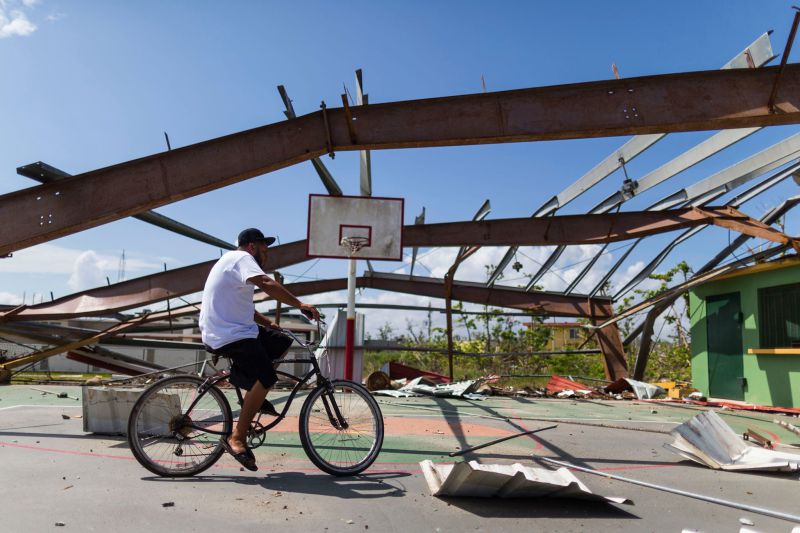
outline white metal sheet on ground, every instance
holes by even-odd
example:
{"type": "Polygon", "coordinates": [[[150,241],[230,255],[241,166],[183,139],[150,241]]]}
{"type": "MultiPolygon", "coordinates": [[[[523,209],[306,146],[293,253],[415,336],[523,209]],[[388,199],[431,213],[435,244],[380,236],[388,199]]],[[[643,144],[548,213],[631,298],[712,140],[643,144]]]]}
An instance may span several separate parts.
{"type": "Polygon", "coordinates": [[[556,497],[608,502],[620,504],[634,504],[630,499],[617,497],[607,497],[593,493],[565,467],[554,471],[542,468],[526,467],[517,462],[511,465],[489,464],[480,464],[474,461],[451,464],[435,464],[429,460],[424,460],[420,465],[431,493],[435,496],[526,498],[556,497]]]}
{"type": "Polygon", "coordinates": [[[669,444],[664,444],[666,448],[681,456],[714,469],[729,470],[762,470],[791,472],[800,470],[800,455],[761,448],[746,442],[738,435],[712,410],[700,414],[672,430],[674,441],[669,444]]]}

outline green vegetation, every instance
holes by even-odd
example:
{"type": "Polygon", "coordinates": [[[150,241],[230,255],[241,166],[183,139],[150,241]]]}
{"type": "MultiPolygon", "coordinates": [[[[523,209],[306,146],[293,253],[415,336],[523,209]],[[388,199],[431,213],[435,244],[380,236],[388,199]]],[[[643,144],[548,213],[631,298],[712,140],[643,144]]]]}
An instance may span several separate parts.
{"type": "MultiPolygon", "coordinates": [[[[542,317],[532,315],[521,320],[517,317],[502,316],[500,309],[484,306],[482,315],[467,315],[461,302],[453,304],[454,329],[464,333],[454,336],[454,351],[473,354],[522,353],[553,350],[553,340],[557,330],[547,327],[542,317]]],[[[601,380],[605,378],[603,361],[601,354],[567,355],[505,355],[490,357],[454,355],[454,378],[459,379],[471,379],[492,374],[507,376],[571,375],[601,380]]],[[[395,331],[389,323],[385,324],[373,339],[408,347],[401,351],[366,351],[364,360],[365,375],[380,369],[387,362],[394,361],[410,366],[447,375],[448,368],[446,331],[442,328],[432,328],[429,318],[420,325],[407,321],[405,331],[395,331]],[[416,348],[439,349],[440,353],[412,349],[416,348]]],[[[690,360],[691,351],[689,334],[683,323],[684,314],[673,305],[664,313],[664,320],[675,332],[661,339],[660,331],[656,331],[645,379],[649,381],[664,379],[689,381],[691,377],[690,360]]],[[[686,280],[692,271],[684,261],[662,274],[654,274],[649,277],[660,282],[656,289],[647,291],[638,289],[618,305],[618,311],[629,307],[634,300],[644,300],[663,293],[676,276],[681,275],[686,280]]],[[[581,329],[577,339],[557,349],[590,349],[599,347],[592,337],[587,342],[588,330],[581,329]]],[[[501,385],[520,386],[545,383],[546,379],[527,377],[502,379],[501,385]]],[[[625,319],[619,324],[623,339],[643,317],[625,319]]],[[[639,345],[637,340],[626,348],[629,368],[633,368],[639,345]]],[[[493,269],[493,265],[487,265],[487,273],[493,269]]]]}
{"type": "MultiPolygon", "coordinates": [[[[684,311],[679,311],[674,302],[667,308],[662,316],[665,325],[673,326],[674,332],[662,339],[661,331],[655,331],[645,376],[645,381],[674,380],[691,381],[691,342],[689,333],[684,324],[683,319],[688,317],[688,292],[682,296],[684,303],[684,311]]],[[[618,307],[618,311],[627,308],[634,300],[646,300],[659,295],[666,291],[677,275],[681,275],[685,282],[693,271],[685,261],[681,262],[663,274],[653,274],[648,277],[661,283],[654,290],[642,290],[638,289],[633,291],[639,298],[632,296],[626,297],[618,307]]],[[[640,344],[638,340],[628,345],[626,352],[629,368],[633,368],[640,344]]],[[[620,329],[624,338],[632,331],[634,321],[631,318],[621,321],[620,329]]]]}

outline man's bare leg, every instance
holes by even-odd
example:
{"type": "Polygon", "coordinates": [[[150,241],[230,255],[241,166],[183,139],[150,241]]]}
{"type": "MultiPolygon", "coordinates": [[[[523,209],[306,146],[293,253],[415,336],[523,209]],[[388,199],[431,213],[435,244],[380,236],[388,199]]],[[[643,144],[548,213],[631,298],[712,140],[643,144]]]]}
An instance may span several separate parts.
{"type": "MultiPolygon", "coordinates": [[[[237,423],[232,433],[227,440],[234,452],[239,453],[246,451],[246,438],[251,424],[262,405],[270,389],[264,387],[260,381],[256,380],[255,384],[251,388],[244,396],[244,400],[237,423]]],[[[273,366],[277,369],[281,360],[288,354],[289,348],[275,361],[273,366]]]]}
{"type": "Polygon", "coordinates": [[[246,439],[250,426],[267,395],[268,389],[263,386],[260,381],[256,380],[255,384],[246,392],[238,420],[234,429],[228,440],[228,442],[235,453],[241,453],[246,451],[246,439]]]}

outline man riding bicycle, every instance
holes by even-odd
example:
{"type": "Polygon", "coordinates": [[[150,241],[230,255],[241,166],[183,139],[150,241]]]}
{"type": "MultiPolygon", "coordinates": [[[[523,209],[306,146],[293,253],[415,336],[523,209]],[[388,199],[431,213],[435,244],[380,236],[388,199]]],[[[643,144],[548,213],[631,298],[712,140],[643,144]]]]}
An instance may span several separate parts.
{"type": "Polygon", "coordinates": [[[209,351],[229,357],[231,362],[230,383],[247,390],[238,420],[230,436],[222,440],[223,447],[248,470],[257,471],[255,456],[247,447],[246,440],[251,424],[259,410],[267,414],[276,414],[266,397],[268,391],[277,381],[274,364],[286,354],[293,341],[265,316],[255,310],[253,297],[256,286],[276,300],[299,309],[309,317],[319,320],[319,311],[311,305],[304,304],[279,283],[268,277],[264,271],[267,263],[268,246],[276,240],[272,237],[266,237],[259,229],[249,228],[240,233],[237,240],[237,249],[224,254],[212,268],[204,288],[199,323],[203,342],[209,351]]]}

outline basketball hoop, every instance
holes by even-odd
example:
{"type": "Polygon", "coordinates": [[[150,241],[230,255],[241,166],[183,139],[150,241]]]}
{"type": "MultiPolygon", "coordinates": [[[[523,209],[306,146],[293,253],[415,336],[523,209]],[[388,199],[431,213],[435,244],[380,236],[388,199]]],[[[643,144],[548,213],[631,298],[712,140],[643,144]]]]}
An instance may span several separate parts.
{"type": "Polygon", "coordinates": [[[351,257],[357,253],[360,249],[369,244],[370,240],[367,237],[352,236],[348,237],[345,237],[341,239],[340,245],[349,251],[348,257],[351,257]]]}

